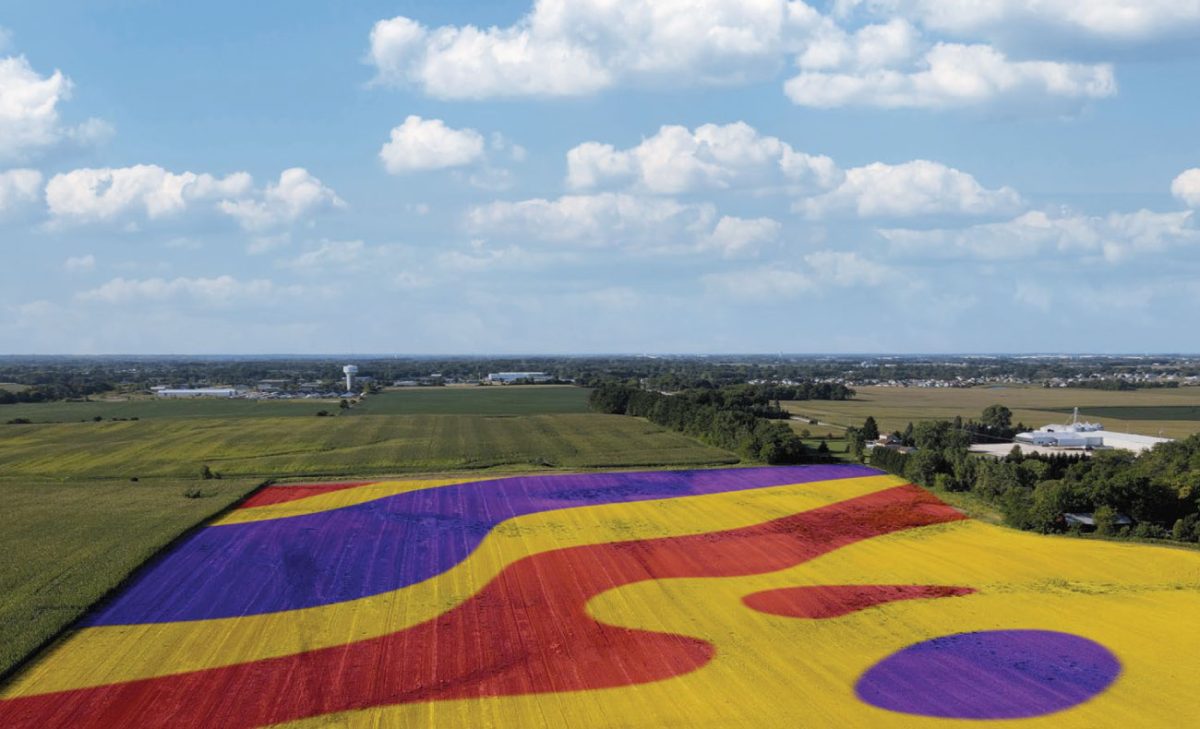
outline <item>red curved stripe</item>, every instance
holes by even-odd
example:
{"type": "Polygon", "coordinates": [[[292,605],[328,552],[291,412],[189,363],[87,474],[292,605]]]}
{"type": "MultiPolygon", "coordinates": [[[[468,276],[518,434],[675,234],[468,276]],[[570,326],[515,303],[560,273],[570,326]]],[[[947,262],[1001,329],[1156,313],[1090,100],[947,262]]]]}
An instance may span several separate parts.
{"type": "Polygon", "coordinates": [[[375,482],[348,482],[342,483],[295,485],[273,485],[263,489],[242,503],[239,508],[246,509],[288,502],[318,495],[347,489],[369,484],[375,482]]]}
{"type": "Polygon", "coordinates": [[[879,605],[897,601],[948,597],[967,595],[975,592],[974,588],[954,586],[922,585],[820,585],[776,589],[752,594],[743,598],[743,603],[759,612],[794,618],[822,619],[838,617],[879,605]]]}
{"type": "Polygon", "coordinates": [[[732,577],[783,570],[851,543],[885,533],[966,518],[916,486],[901,486],[746,528],[695,535],[583,546],[532,555],[511,564],[472,598],[437,618],[382,637],[250,663],[0,702],[0,725],[7,727],[71,726],[76,728],[126,726],[157,727],[252,727],[328,713],[384,705],[448,699],[599,689],[666,679],[693,671],[711,660],[715,648],[703,639],[609,626],[596,621],[584,609],[589,599],[608,590],[644,580],[693,577],[732,577]]]}

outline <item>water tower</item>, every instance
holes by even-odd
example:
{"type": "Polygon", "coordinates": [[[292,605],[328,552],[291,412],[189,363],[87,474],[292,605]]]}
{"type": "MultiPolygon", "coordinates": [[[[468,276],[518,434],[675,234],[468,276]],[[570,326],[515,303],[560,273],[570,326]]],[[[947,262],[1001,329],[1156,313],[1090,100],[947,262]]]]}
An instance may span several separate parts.
{"type": "Polygon", "coordinates": [[[358,372],[358,367],[355,365],[347,365],[342,368],[346,378],[346,391],[348,392],[352,391],[355,377],[358,372]]]}

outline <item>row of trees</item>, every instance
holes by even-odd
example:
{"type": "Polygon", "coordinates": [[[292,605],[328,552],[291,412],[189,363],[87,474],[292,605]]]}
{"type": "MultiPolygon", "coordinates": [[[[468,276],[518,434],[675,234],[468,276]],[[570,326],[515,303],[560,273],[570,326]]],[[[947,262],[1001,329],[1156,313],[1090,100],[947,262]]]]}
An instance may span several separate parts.
{"type": "Polygon", "coordinates": [[[1141,380],[1133,381],[1122,379],[1099,379],[1097,380],[1088,380],[1072,381],[1068,383],[1068,387],[1112,391],[1132,391],[1140,389],[1173,388],[1179,388],[1179,381],[1145,381],[1141,380]]]}
{"type": "Polygon", "coordinates": [[[1044,533],[1069,530],[1064,513],[1092,513],[1098,532],[1200,542],[1200,435],[1159,445],[1139,456],[1123,450],[1095,451],[1090,458],[1082,454],[1024,455],[1018,446],[1004,459],[977,458],[966,453],[971,441],[971,430],[957,427],[954,421],[925,421],[912,426],[911,444],[917,449],[909,454],[885,447],[870,450],[870,464],[928,487],[950,491],[969,491],[1000,510],[1010,526],[1044,533]],[[1119,525],[1119,516],[1129,516],[1133,525],[1119,525]]]}
{"type": "MultiPolygon", "coordinates": [[[[905,429],[890,434],[901,446],[918,447],[918,441],[928,441],[928,423],[948,423],[949,431],[955,433],[955,443],[964,444],[964,449],[971,444],[1005,442],[1011,441],[1017,433],[1029,430],[1023,423],[1012,424],[1012,411],[1002,405],[992,405],[984,410],[979,421],[962,419],[959,415],[950,421],[930,421],[920,424],[920,431],[910,422],[905,429]]],[[[862,455],[866,450],[866,444],[878,440],[881,434],[874,417],[869,415],[861,428],[849,427],[845,435],[852,453],[862,455]]]]}
{"type": "Polygon", "coordinates": [[[599,412],[643,417],[657,424],[697,438],[713,446],[733,451],[745,458],[773,464],[791,464],[817,461],[826,456],[809,452],[800,438],[786,424],[765,418],[762,413],[782,413],[761,393],[744,386],[718,390],[689,390],[669,395],[619,383],[605,383],[594,388],[589,397],[591,408],[599,412]]]}

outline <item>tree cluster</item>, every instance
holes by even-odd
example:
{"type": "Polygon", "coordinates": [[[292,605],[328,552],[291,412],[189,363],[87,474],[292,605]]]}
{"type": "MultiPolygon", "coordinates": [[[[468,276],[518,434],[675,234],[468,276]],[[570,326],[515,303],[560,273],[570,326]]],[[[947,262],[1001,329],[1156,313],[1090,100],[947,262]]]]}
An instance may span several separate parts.
{"type": "MultiPolygon", "coordinates": [[[[950,491],[969,491],[1000,510],[1010,526],[1046,533],[1070,530],[1064,514],[1077,513],[1092,514],[1097,533],[1200,542],[1200,435],[1158,445],[1139,456],[1124,450],[1098,450],[1089,457],[1083,454],[1025,455],[1017,444],[1004,459],[977,458],[967,455],[971,430],[957,428],[954,421],[925,421],[912,426],[906,439],[917,449],[908,454],[887,447],[870,450],[869,464],[925,486],[950,491]],[[1119,517],[1127,517],[1134,523],[1121,526],[1119,517]]],[[[990,422],[987,427],[1000,427],[1002,423],[990,422]]]]}
{"type": "Polygon", "coordinates": [[[604,383],[593,389],[589,401],[592,409],[604,413],[643,417],[659,425],[697,438],[711,445],[736,452],[744,458],[774,464],[789,464],[819,461],[820,456],[809,452],[800,438],[787,425],[764,418],[763,412],[780,412],[762,393],[746,387],[711,390],[690,390],[668,395],[618,383],[604,383]]]}

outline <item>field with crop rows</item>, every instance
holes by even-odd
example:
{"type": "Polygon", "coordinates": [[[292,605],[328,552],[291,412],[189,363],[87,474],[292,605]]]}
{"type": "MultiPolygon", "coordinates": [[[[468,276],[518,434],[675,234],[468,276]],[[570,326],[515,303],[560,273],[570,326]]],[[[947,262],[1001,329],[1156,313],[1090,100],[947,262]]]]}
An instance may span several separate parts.
{"type": "Polygon", "coordinates": [[[462,414],[485,415],[516,415],[588,412],[588,389],[571,386],[543,385],[529,386],[510,385],[505,386],[401,388],[366,397],[350,414],[462,414]]]}
{"type": "MultiPolygon", "coordinates": [[[[339,414],[339,400],[314,399],[268,400],[213,398],[168,399],[139,396],[135,397],[99,397],[85,401],[59,401],[43,403],[17,403],[0,406],[0,424],[13,419],[26,419],[36,423],[71,422],[118,419],[211,418],[311,417],[321,410],[339,414]]],[[[587,401],[589,390],[577,386],[533,386],[435,387],[391,390],[365,398],[345,415],[448,414],[487,415],[520,415],[588,412],[587,401]]]]}
{"type": "Polygon", "coordinates": [[[93,420],[98,417],[103,420],[136,418],[143,419],[213,418],[312,417],[320,410],[338,411],[338,400],[257,400],[217,398],[171,399],[155,399],[148,397],[100,399],[84,401],[57,401],[42,403],[17,403],[0,406],[0,424],[15,419],[26,419],[36,423],[74,423],[93,420]]]}
{"type": "Polygon", "coordinates": [[[250,491],[259,481],[76,482],[69,483],[24,480],[0,483],[4,515],[0,539],[0,674],[79,615],[190,526],[211,517],[250,491]]]}
{"type": "MultiPolygon", "coordinates": [[[[933,419],[978,418],[985,407],[994,404],[1003,404],[1013,410],[1013,420],[1033,427],[1068,420],[1073,407],[1079,407],[1082,417],[1100,420],[1108,430],[1181,438],[1200,431],[1200,388],[1149,389],[1129,392],[1065,388],[1015,387],[932,388],[858,387],[855,399],[843,401],[801,401],[785,403],[785,407],[795,414],[839,425],[860,425],[868,415],[874,416],[883,431],[903,430],[907,423],[933,419]]],[[[824,432],[824,426],[807,426],[815,433],[824,432]]]]}
{"type": "Polygon", "coordinates": [[[0,473],[4,479],[24,476],[65,479],[144,478],[193,478],[205,464],[228,477],[334,477],[501,467],[598,468],[707,465],[737,462],[737,457],[639,419],[598,414],[503,417],[440,415],[390,415],[326,418],[180,419],[34,425],[0,425],[0,473]]]}
{"type": "Polygon", "coordinates": [[[1200,555],[1191,551],[1030,535],[969,520],[927,492],[862,466],[831,465],[694,471],[601,473],[269,487],[156,560],[0,691],[0,726],[128,727],[383,726],[967,727],[984,720],[1009,720],[1005,727],[1190,726],[1198,716],[1194,698],[1179,682],[1200,668],[1200,555]]]}

